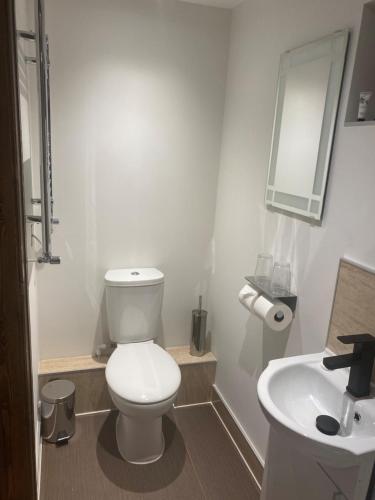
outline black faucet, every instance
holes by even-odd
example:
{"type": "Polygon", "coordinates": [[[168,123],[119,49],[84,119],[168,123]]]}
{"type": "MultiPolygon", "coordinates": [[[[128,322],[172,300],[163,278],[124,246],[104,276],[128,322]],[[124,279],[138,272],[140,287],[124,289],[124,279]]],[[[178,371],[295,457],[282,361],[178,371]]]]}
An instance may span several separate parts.
{"type": "Polygon", "coordinates": [[[323,364],[328,370],[333,370],[350,367],[349,381],[346,390],[356,398],[368,396],[370,393],[370,386],[375,355],[375,337],[369,334],[357,334],[355,335],[338,336],[337,339],[344,344],[354,344],[353,353],[349,354],[340,355],[323,358],[323,364]]]}

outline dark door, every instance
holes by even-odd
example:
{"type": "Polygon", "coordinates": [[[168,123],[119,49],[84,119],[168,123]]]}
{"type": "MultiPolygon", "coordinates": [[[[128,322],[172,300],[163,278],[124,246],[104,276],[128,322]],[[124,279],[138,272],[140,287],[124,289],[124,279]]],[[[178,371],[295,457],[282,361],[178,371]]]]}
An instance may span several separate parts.
{"type": "Polygon", "coordinates": [[[21,163],[21,144],[19,114],[14,4],[13,0],[0,0],[0,496],[1,500],[36,500],[35,454],[30,345],[24,227],[21,163]]]}

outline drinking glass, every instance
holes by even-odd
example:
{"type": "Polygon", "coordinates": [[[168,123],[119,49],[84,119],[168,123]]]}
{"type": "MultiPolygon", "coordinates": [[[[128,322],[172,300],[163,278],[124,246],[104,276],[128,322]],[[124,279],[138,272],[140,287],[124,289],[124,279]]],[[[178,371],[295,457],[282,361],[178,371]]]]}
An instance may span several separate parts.
{"type": "Polygon", "coordinates": [[[291,278],[291,274],[290,263],[284,262],[275,262],[273,269],[271,281],[271,290],[273,294],[278,295],[282,295],[290,292],[291,278]]]}
{"type": "Polygon", "coordinates": [[[273,255],[265,253],[262,253],[257,255],[257,262],[255,272],[255,281],[260,285],[265,285],[269,284],[271,276],[273,265],[273,255]]]}

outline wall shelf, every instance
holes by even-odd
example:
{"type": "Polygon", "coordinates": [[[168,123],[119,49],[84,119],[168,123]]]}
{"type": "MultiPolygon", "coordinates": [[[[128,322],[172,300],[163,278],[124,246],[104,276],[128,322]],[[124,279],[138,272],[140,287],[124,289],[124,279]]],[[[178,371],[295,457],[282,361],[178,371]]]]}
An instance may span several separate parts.
{"type": "Polygon", "coordinates": [[[271,289],[269,280],[261,283],[253,276],[246,276],[245,279],[251,286],[253,288],[260,293],[261,293],[267,298],[273,301],[278,300],[284,303],[294,312],[296,308],[297,300],[297,296],[288,292],[284,292],[283,294],[274,294],[271,289]]]}
{"type": "Polygon", "coordinates": [[[364,4],[359,36],[354,65],[345,121],[345,126],[367,126],[375,124],[375,0],[373,0],[364,4]],[[373,93],[368,105],[367,113],[368,121],[362,122],[357,122],[360,93],[363,91],[372,91],[373,93]]]}
{"type": "Polygon", "coordinates": [[[370,126],[374,126],[375,124],[375,120],[369,120],[360,122],[362,121],[345,122],[344,126],[347,127],[357,127],[370,126]]]}
{"type": "MultiPolygon", "coordinates": [[[[46,359],[39,362],[39,375],[61,374],[65,373],[96,370],[100,369],[104,371],[109,357],[103,355],[97,358],[90,355],[85,356],[78,356],[46,359]]],[[[181,366],[193,364],[215,363],[217,362],[216,358],[212,352],[208,352],[199,357],[190,355],[190,346],[167,347],[166,350],[175,360],[177,364],[181,366]]]]}

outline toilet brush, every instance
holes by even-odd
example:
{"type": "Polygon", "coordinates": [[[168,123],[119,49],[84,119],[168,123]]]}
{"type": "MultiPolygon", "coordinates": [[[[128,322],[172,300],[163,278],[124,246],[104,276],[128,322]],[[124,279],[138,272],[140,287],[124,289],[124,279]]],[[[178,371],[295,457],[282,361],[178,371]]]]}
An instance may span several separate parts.
{"type": "Polygon", "coordinates": [[[190,354],[193,356],[202,356],[205,354],[206,340],[206,333],[207,311],[202,309],[202,297],[200,294],[199,299],[199,304],[198,309],[194,309],[192,312],[191,340],[190,345],[190,354]]]}

